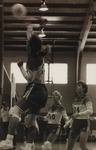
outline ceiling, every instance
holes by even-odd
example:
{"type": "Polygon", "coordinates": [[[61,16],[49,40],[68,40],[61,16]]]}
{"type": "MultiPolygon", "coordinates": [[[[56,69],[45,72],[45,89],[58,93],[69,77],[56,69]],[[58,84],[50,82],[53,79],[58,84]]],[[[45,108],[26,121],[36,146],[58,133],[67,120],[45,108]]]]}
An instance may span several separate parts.
{"type": "Polygon", "coordinates": [[[41,0],[3,0],[3,14],[4,40],[4,51],[7,52],[14,52],[14,51],[18,52],[22,52],[26,51],[26,24],[29,23],[33,25],[34,31],[35,33],[39,34],[40,30],[41,18],[45,19],[44,31],[46,35],[46,37],[42,38],[43,44],[49,44],[53,45],[54,42],[54,50],[57,51],[78,51],[76,50],[85,51],[96,51],[96,0],[46,0],[46,5],[48,6],[49,10],[45,12],[38,11],[41,4],[41,0]],[[27,9],[27,16],[24,18],[16,18],[12,15],[11,8],[14,3],[22,3],[27,9]]]}

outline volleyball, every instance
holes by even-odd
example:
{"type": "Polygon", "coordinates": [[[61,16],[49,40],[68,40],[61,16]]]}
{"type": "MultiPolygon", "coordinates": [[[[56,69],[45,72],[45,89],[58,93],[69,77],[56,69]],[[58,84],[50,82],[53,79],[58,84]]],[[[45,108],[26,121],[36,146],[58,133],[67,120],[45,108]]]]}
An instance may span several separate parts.
{"type": "Polygon", "coordinates": [[[22,4],[18,3],[19,4],[14,4],[11,9],[13,16],[17,18],[21,18],[25,16],[26,16],[27,12],[27,11],[26,7],[22,4]]]}

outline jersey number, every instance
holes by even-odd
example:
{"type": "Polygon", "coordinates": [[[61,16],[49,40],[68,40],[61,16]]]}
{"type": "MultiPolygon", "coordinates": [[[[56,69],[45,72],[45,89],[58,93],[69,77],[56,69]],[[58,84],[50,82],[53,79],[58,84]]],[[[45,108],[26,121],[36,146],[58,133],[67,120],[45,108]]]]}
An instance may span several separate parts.
{"type": "Polygon", "coordinates": [[[53,120],[55,119],[55,114],[53,114],[51,115],[50,113],[49,118],[53,120]]]}
{"type": "Polygon", "coordinates": [[[79,113],[80,112],[79,107],[74,107],[74,113],[78,112],[79,113]]]}

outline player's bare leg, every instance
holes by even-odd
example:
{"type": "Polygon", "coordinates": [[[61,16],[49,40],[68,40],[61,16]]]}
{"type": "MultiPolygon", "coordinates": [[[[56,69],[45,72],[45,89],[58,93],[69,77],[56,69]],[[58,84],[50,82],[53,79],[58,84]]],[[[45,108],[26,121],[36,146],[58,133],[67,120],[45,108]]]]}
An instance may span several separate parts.
{"type": "Polygon", "coordinates": [[[22,111],[22,110],[19,109],[19,107],[15,106],[11,108],[9,114],[10,114],[10,118],[9,127],[8,134],[6,138],[6,140],[0,142],[0,150],[2,148],[6,149],[14,147],[13,146],[13,140],[15,132],[15,130],[17,127],[20,120],[20,115],[22,111]]]}

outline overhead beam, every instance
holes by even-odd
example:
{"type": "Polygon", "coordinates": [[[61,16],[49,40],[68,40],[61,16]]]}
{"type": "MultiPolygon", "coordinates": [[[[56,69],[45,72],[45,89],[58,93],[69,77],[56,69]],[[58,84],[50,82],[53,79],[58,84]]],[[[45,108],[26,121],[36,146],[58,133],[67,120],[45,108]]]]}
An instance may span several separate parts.
{"type": "Polygon", "coordinates": [[[82,52],[85,46],[85,42],[86,43],[89,32],[92,25],[92,15],[94,11],[94,6],[93,8],[94,4],[93,0],[90,0],[89,8],[88,8],[84,22],[80,35],[79,39],[80,39],[78,42],[79,45],[78,48],[79,53],[81,50],[82,52]]]}
{"type": "Polygon", "coordinates": [[[90,0],[89,2],[89,6],[87,10],[86,16],[84,22],[80,35],[79,39],[81,40],[78,41],[78,45],[79,45],[77,49],[77,61],[76,66],[77,64],[76,69],[76,81],[81,79],[81,69],[82,57],[82,53],[84,49],[87,39],[90,29],[92,25],[92,17],[94,10],[94,0],[90,0]]]}

